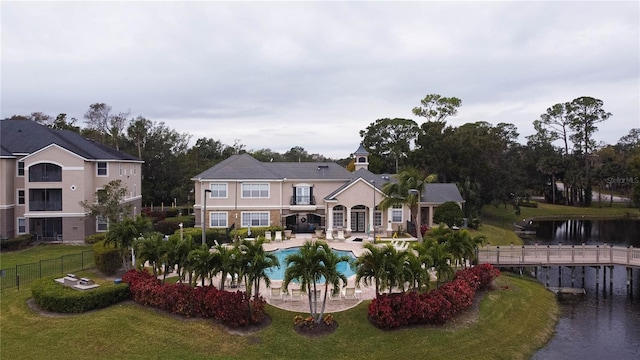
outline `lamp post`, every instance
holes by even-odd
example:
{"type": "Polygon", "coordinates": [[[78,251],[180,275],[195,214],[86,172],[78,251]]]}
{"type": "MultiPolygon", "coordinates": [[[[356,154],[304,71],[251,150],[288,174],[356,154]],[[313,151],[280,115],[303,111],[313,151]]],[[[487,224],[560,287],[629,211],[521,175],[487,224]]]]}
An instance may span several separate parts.
{"type": "Polygon", "coordinates": [[[420,203],[421,197],[421,193],[419,190],[415,189],[409,189],[409,194],[417,196],[417,203],[418,207],[416,219],[416,236],[418,241],[422,243],[421,224],[421,208],[420,203]]]}
{"type": "Polygon", "coordinates": [[[179,222],[180,234],[180,240],[182,243],[183,239],[183,226],[184,226],[182,222],[180,224],[179,222]]]}
{"type": "Polygon", "coordinates": [[[212,192],[211,191],[210,189],[205,189],[204,192],[203,208],[202,215],[202,244],[206,244],[206,229],[205,225],[206,217],[206,206],[207,194],[212,192]]]}
{"type": "Polygon", "coordinates": [[[373,242],[375,245],[376,241],[376,237],[375,218],[376,198],[375,195],[376,195],[376,191],[375,180],[372,180],[373,190],[373,205],[372,212],[373,210],[372,217],[373,239],[373,242]]]}

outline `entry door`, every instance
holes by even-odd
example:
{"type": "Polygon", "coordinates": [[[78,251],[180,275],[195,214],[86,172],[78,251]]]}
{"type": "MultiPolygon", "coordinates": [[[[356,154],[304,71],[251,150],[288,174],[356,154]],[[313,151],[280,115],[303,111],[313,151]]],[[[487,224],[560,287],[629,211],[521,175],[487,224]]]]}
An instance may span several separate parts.
{"type": "Polygon", "coordinates": [[[364,212],[352,212],[351,217],[351,225],[352,231],[357,232],[365,232],[366,230],[366,213],[364,212]]]}

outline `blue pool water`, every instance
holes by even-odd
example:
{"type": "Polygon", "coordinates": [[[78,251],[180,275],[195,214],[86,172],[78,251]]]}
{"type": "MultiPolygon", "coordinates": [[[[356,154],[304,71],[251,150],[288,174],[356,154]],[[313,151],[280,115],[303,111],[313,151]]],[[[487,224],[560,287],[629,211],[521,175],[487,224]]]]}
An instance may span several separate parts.
{"type": "MultiPolygon", "coordinates": [[[[286,264],[285,259],[288,255],[293,254],[298,252],[300,248],[294,247],[295,248],[282,249],[271,252],[276,255],[278,259],[280,264],[280,268],[273,267],[266,270],[267,274],[271,280],[283,280],[284,278],[285,268],[286,264]]],[[[343,274],[348,278],[355,274],[347,262],[340,262],[337,267],[337,271],[343,274]]],[[[339,256],[347,256],[355,260],[356,258],[351,251],[331,250],[339,256]]],[[[320,282],[325,282],[322,278],[320,282]]]]}

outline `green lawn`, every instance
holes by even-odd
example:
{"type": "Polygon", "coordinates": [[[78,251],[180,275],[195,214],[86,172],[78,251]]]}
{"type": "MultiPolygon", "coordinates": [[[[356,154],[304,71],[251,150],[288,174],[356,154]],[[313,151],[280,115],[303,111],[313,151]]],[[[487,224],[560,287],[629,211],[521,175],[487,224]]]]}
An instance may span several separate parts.
{"type": "Polygon", "coordinates": [[[88,313],[56,318],[46,317],[30,310],[26,304],[31,292],[27,289],[3,291],[0,306],[0,358],[5,359],[167,359],[322,359],[379,359],[400,358],[461,359],[527,359],[552,336],[558,310],[554,296],[537,283],[520,277],[504,275],[497,279],[498,289],[488,293],[481,302],[477,321],[461,324],[452,321],[453,328],[417,327],[391,331],[382,331],[370,325],[366,319],[367,303],[362,304],[351,310],[334,314],[340,326],[335,333],[321,338],[308,338],[297,334],[293,329],[293,317],[297,314],[267,306],[267,312],[273,320],[267,328],[249,335],[232,334],[209,321],[198,319],[182,319],[129,302],[88,313]]]}
{"type": "Polygon", "coordinates": [[[23,250],[12,252],[0,252],[0,268],[7,268],[12,267],[18,264],[26,264],[54,258],[59,258],[64,255],[77,254],[87,250],[91,250],[93,246],[87,245],[40,245],[23,250]]]}

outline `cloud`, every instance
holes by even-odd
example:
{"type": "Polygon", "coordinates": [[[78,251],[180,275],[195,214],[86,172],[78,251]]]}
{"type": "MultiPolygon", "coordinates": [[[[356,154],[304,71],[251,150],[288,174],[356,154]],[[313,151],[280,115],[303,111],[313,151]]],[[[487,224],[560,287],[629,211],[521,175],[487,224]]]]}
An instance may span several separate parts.
{"type": "Polygon", "coordinates": [[[1,117],[40,111],[54,115],[63,112],[80,119],[91,103],[106,102],[116,111],[130,110],[133,116],[141,115],[197,138],[210,137],[231,145],[238,138],[249,149],[270,148],[281,153],[299,145],[309,152],[336,158],[347,157],[360,143],[359,131],[381,117],[415,118],[410,111],[425,95],[434,93],[463,99],[458,117],[448,120],[453,125],[474,121],[515,123],[522,138],[534,131],[531,123],[551,105],[587,95],[604,100],[604,108],[614,114],[595,136],[611,144],[640,124],[640,5],[636,2],[191,2],[3,2],[1,15],[2,45],[2,90],[1,117]]]}

